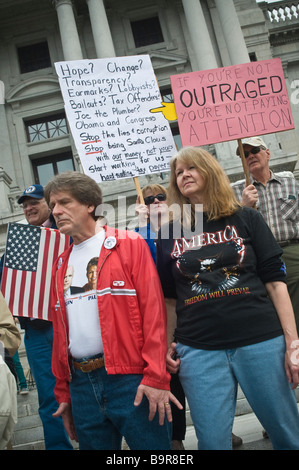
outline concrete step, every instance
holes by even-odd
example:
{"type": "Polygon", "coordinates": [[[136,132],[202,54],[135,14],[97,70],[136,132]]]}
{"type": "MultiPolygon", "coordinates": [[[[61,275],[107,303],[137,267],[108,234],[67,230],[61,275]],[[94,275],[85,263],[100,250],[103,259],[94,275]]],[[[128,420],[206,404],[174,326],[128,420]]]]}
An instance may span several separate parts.
{"type": "MultiPolygon", "coordinates": [[[[42,424],[38,412],[38,398],[36,388],[30,387],[30,392],[26,395],[22,395],[18,394],[18,421],[15,427],[14,433],[11,440],[13,450],[44,450],[45,448],[42,424]]],[[[238,391],[235,424],[236,428],[234,431],[238,434],[241,430],[237,425],[238,422],[242,422],[243,416],[247,423],[247,419],[252,419],[257,420],[241,389],[239,387],[238,391]]],[[[187,403],[186,419],[187,421],[187,436],[194,436],[194,432],[192,420],[190,414],[189,408],[187,403]]],[[[262,435],[260,430],[260,443],[261,447],[270,445],[269,442],[263,440],[262,435]]],[[[299,401],[299,388],[296,392],[298,403],[299,401]]],[[[192,446],[195,444],[193,442],[191,438],[192,446]]],[[[73,443],[75,448],[77,447],[75,443],[73,443]]],[[[260,445],[255,443],[254,445],[260,445]]]]}
{"type": "MultiPolygon", "coordinates": [[[[13,450],[45,450],[42,424],[38,414],[38,401],[36,389],[31,389],[28,395],[18,395],[18,421],[11,441],[13,450]]],[[[243,450],[272,450],[271,442],[262,438],[262,428],[254,414],[253,414],[249,405],[241,390],[239,389],[236,414],[234,425],[234,432],[242,437],[244,444],[238,449],[243,450]]],[[[184,444],[186,450],[196,450],[197,446],[197,441],[188,406],[186,411],[187,425],[186,437],[184,444]]],[[[125,442],[122,449],[126,450],[125,442]]],[[[77,447],[74,442],[74,447],[77,447]]]]}
{"type": "Polygon", "coordinates": [[[11,439],[11,443],[13,450],[45,450],[43,427],[38,411],[38,396],[35,384],[29,368],[24,342],[24,330],[19,328],[22,340],[19,350],[19,356],[27,381],[29,392],[27,395],[18,394],[17,398],[18,410],[18,421],[15,427],[13,435],[11,439]]]}
{"type": "MultiPolygon", "coordinates": [[[[36,388],[30,388],[28,395],[22,395],[18,394],[18,421],[15,427],[14,433],[11,440],[11,443],[14,450],[44,450],[45,448],[42,424],[38,412],[38,397],[36,388]]],[[[244,415],[248,413],[253,413],[242,391],[239,388],[237,404],[236,416],[244,415]]],[[[188,405],[187,403],[186,419],[188,428],[193,426],[188,405]]]]}
{"type": "MultiPolygon", "coordinates": [[[[15,427],[14,433],[11,440],[11,443],[14,450],[44,450],[45,448],[42,424],[38,412],[38,397],[36,388],[31,388],[27,396],[18,394],[18,421],[15,427]]],[[[237,406],[237,413],[241,415],[252,412],[242,392],[239,391],[237,406]]],[[[187,426],[193,427],[189,409],[187,404],[187,410],[186,414],[187,426]]]]}
{"type": "MultiPolygon", "coordinates": [[[[236,417],[242,416],[248,414],[253,414],[253,413],[252,409],[247,400],[243,392],[240,387],[238,387],[237,400],[235,416],[236,417]]],[[[187,405],[186,415],[187,425],[192,425],[192,420],[190,415],[190,411],[187,405]]],[[[299,404],[299,386],[295,391],[297,399],[297,403],[299,404]]]]}
{"type": "MultiPolygon", "coordinates": [[[[246,414],[252,413],[252,409],[249,404],[242,391],[239,386],[238,391],[237,398],[236,411],[235,416],[240,416],[246,414]]],[[[193,425],[188,405],[187,403],[186,416],[186,421],[188,426],[192,426],[193,425]]]]}
{"type": "Polygon", "coordinates": [[[37,390],[34,388],[29,391],[28,395],[22,395],[18,394],[17,403],[18,401],[18,421],[15,427],[11,442],[12,446],[14,450],[43,450],[45,449],[42,423],[38,413],[38,401],[37,390]]]}
{"type": "MultiPolygon", "coordinates": [[[[30,391],[28,395],[18,395],[18,420],[11,441],[13,450],[45,450],[43,430],[42,424],[38,412],[38,397],[34,382],[29,381],[29,387],[30,391]]],[[[239,386],[238,392],[234,426],[233,432],[242,437],[246,445],[249,445],[248,449],[270,449],[271,445],[268,440],[262,439],[261,432],[262,428],[247,401],[242,391],[239,386]]],[[[186,449],[196,449],[197,443],[195,436],[194,429],[188,405],[187,403],[186,419],[187,423],[186,442],[186,449]]],[[[30,377],[28,364],[23,341],[19,353],[23,368],[27,378],[30,377]]],[[[299,388],[296,389],[297,401],[299,404],[299,388]]],[[[21,329],[21,336],[23,337],[24,333],[21,329]]],[[[77,444],[73,443],[74,447],[77,448],[77,444]]],[[[241,449],[247,449],[243,445],[241,449]]]]}

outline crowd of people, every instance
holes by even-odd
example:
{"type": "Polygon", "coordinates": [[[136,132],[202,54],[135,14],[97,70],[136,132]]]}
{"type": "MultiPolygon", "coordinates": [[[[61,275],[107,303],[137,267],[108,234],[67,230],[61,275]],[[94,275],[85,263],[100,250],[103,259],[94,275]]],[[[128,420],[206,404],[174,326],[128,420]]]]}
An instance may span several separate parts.
{"type": "MultiPolygon", "coordinates": [[[[123,437],[131,450],[184,450],[187,399],[200,450],[228,450],[241,443],[242,439],[232,433],[238,386],[240,386],[271,441],[274,449],[299,450],[299,414],[294,390],[299,383],[298,344],[299,292],[298,288],[299,236],[298,183],[291,173],[274,174],[269,167],[270,151],[260,137],[243,140],[243,150],[252,182],[248,185],[243,181],[232,184],[216,159],[200,147],[185,147],[171,159],[169,187],[156,184],[144,187],[136,202],[138,226],[134,232],[126,232],[105,224],[97,209],[103,204],[100,186],[89,177],[76,171],[56,175],[44,188],[36,184],[24,191],[18,202],[22,205],[27,222],[33,225],[52,227],[71,237],[71,246],[54,262],[51,286],[52,322],[20,317],[21,327],[25,329],[25,346],[29,364],[38,389],[39,411],[44,429],[46,450],[73,449],[71,441],[78,441],[80,450],[121,450],[123,437]]],[[[4,314],[4,299],[1,303],[0,336],[4,314]]],[[[14,355],[19,347],[17,342],[9,354],[14,355]]],[[[4,347],[8,348],[7,338],[3,335],[4,347]]]]}

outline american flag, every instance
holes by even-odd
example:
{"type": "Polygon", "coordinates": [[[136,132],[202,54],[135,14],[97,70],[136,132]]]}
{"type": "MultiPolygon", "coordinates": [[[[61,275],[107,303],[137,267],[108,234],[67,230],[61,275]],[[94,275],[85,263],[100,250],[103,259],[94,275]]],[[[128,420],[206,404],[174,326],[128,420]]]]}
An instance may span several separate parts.
{"type": "Polygon", "coordinates": [[[69,246],[69,237],[61,234],[58,230],[35,226],[15,223],[10,223],[8,227],[7,241],[4,262],[1,286],[1,291],[13,315],[36,318],[47,320],[51,320],[50,307],[49,299],[50,295],[51,273],[53,264],[57,257],[69,246]]]}

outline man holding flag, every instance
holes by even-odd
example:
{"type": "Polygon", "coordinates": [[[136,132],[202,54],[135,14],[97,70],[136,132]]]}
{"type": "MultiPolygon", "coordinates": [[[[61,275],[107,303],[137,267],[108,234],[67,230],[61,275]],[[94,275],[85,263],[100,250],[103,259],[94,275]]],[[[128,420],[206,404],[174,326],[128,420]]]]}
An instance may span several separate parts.
{"type": "Polygon", "coordinates": [[[37,387],[39,403],[39,413],[43,426],[46,450],[72,450],[73,448],[66,434],[62,420],[58,420],[51,415],[57,410],[57,404],[54,394],[55,378],[51,370],[53,335],[53,327],[47,316],[49,300],[43,297],[44,289],[40,286],[38,301],[32,290],[32,283],[38,284],[37,273],[38,258],[46,260],[49,266],[45,267],[45,260],[41,266],[41,276],[46,273],[47,269],[51,272],[51,266],[54,260],[48,259],[50,231],[45,236],[32,226],[41,227],[56,228],[53,217],[44,197],[44,188],[40,185],[36,184],[27,188],[18,200],[18,204],[22,205],[25,217],[29,225],[13,224],[9,232],[5,255],[1,260],[1,264],[4,258],[4,265],[1,271],[1,291],[9,292],[10,300],[10,309],[14,315],[17,311],[23,316],[18,316],[21,328],[25,330],[24,342],[26,350],[28,362],[37,387]],[[15,288],[18,284],[16,280],[20,275],[20,288],[15,288]],[[33,313],[32,309],[39,310],[38,317],[33,313]],[[21,298],[24,312],[20,312],[20,304],[21,298]],[[35,259],[34,254],[38,250],[41,254],[35,259]],[[18,263],[17,257],[23,251],[18,263]],[[43,309],[47,314],[39,314],[43,309]],[[45,242],[41,245],[44,236],[45,242]]]}

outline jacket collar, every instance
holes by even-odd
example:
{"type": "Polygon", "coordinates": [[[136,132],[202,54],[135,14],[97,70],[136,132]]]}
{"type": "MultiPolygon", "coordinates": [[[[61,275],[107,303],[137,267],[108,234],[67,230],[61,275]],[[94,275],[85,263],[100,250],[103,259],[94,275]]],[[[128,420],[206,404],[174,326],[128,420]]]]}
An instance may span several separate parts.
{"type": "MultiPolygon", "coordinates": [[[[119,245],[119,241],[118,236],[119,235],[118,230],[112,227],[106,225],[102,228],[105,230],[105,237],[101,252],[104,252],[105,255],[109,251],[110,251],[119,245]]],[[[58,260],[57,269],[59,270],[62,264],[65,264],[64,268],[66,269],[67,263],[69,257],[73,247],[73,243],[59,256],[58,260]]]]}
{"type": "MultiPolygon", "coordinates": [[[[279,179],[278,175],[274,174],[272,170],[270,170],[270,177],[268,181],[269,182],[274,180],[281,184],[281,180],[279,179]]],[[[252,184],[263,184],[253,178],[251,178],[252,184]]]]}

